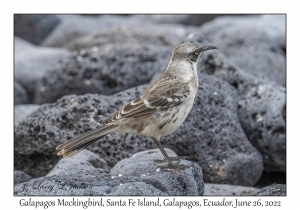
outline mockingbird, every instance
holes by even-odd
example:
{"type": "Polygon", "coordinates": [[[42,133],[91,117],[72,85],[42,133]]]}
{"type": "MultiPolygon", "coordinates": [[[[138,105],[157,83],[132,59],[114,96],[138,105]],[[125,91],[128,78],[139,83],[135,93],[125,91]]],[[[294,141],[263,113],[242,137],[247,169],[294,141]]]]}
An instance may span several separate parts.
{"type": "Polygon", "coordinates": [[[175,131],[184,121],[192,108],[195,96],[198,89],[197,62],[202,53],[205,51],[218,48],[213,46],[201,46],[191,43],[184,43],[177,46],[173,52],[172,56],[165,72],[156,79],[146,90],[140,97],[126,104],[113,115],[102,122],[103,126],[77,136],[70,140],[60,145],[55,149],[60,150],[57,154],[65,157],[69,157],[84,149],[106,135],[112,132],[116,132],[124,135],[120,144],[124,141],[128,134],[139,134],[151,137],[165,158],[164,160],[159,160],[159,162],[169,162],[165,168],[178,169],[186,168],[184,165],[173,164],[171,160],[178,160],[188,158],[186,157],[169,157],[160,143],[160,138],[175,131]]]}

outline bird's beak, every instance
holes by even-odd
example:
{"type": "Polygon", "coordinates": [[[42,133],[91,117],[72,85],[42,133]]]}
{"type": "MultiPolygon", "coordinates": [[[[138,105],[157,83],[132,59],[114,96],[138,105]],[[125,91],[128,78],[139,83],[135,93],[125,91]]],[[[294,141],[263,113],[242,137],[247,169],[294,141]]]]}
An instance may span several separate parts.
{"type": "Polygon", "coordinates": [[[217,47],[213,46],[205,46],[201,48],[202,52],[209,50],[215,49],[219,49],[217,47]]]}

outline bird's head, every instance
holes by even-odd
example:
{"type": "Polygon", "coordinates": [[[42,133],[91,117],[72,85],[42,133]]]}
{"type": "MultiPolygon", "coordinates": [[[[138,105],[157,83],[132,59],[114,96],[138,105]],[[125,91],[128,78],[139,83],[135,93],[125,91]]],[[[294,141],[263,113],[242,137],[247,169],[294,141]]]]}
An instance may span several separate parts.
{"type": "Polygon", "coordinates": [[[193,62],[197,62],[202,53],[208,50],[217,49],[218,49],[217,47],[213,46],[200,46],[196,44],[187,42],[181,44],[176,47],[173,53],[172,58],[173,59],[183,60],[187,60],[193,62]]]}

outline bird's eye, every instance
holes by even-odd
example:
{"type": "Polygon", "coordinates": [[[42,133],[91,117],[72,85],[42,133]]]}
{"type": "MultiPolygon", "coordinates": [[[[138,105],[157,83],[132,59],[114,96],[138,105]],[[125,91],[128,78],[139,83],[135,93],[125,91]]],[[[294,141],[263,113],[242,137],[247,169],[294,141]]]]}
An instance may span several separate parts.
{"type": "Polygon", "coordinates": [[[199,53],[199,49],[198,48],[194,50],[194,52],[197,56],[199,53]]]}

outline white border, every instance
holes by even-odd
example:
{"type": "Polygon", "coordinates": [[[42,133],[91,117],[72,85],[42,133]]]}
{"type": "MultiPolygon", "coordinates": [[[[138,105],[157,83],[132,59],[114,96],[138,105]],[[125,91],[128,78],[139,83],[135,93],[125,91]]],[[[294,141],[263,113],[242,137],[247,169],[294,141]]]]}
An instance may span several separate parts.
{"type": "MultiPolygon", "coordinates": [[[[299,155],[299,135],[296,130],[299,130],[299,99],[299,73],[300,71],[298,59],[299,61],[299,21],[298,4],[289,2],[261,1],[254,0],[252,1],[226,1],[222,0],[206,1],[174,1],[166,2],[154,0],[154,1],[116,1],[85,1],[81,2],[75,1],[59,1],[55,0],[47,1],[28,0],[26,1],[7,1],[1,3],[1,79],[1,94],[2,92],[1,113],[2,149],[1,154],[2,178],[3,182],[0,186],[1,190],[1,206],[5,209],[14,209],[19,207],[19,203],[20,197],[13,197],[13,100],[13,14],[16,13],[155,13],[208,13],[212,14],[217,13],[287,13],[287,120],[287,172],[287,197],[275,198],[281,200],[285,207],[294,207],[298,208],[298,196],[299,182],[296,178],[299,174],[298,153],[299,155]]],[[[40,200],[55,200],[59,197],[39,197],[40,200]]],[[[182,200],[200,199],[196,197],[182,197],[182,200]]],[[[244,197],[243,200],[253,200],[253,197],[244,197]]],[[[216,200],[221,199],[221,197],[211,197],[212,200],[216,200]]],[[[266,197],[273,200],[275,197],[266,197]]],[[[235,197],[229,197],[231,200],[235,197]]]]}

